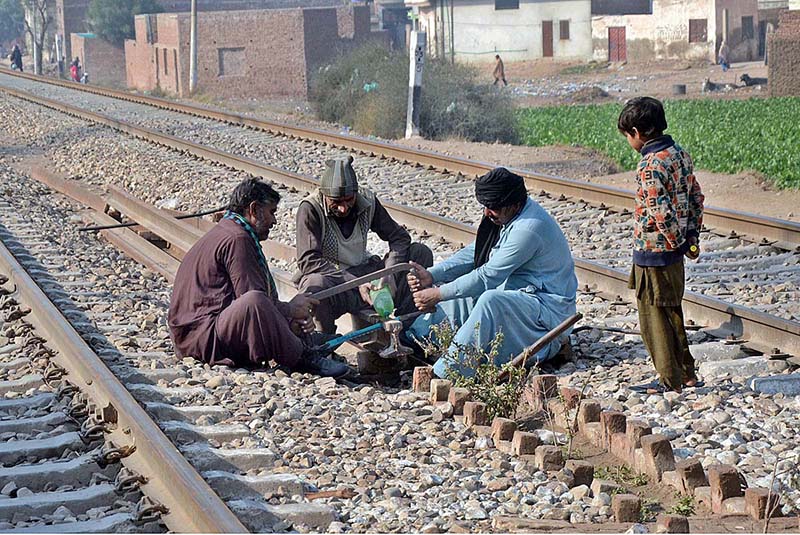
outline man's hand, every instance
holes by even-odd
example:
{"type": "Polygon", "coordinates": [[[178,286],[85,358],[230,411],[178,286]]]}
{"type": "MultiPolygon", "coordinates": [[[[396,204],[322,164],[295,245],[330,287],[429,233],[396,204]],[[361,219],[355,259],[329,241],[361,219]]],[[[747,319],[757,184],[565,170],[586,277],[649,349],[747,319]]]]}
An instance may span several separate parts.
{"type": "Polygon", "coordinates": [[[391,295],[394,298],[396,294],[396,283],[393,275],[387,275],[379,280],[375,285],[373,282],[366,283],[359,286],[359,293],[363,301],[372,307],[373,303],[370,292],[379,290],[384,287],[388,287],[391,295]]]}
{"type": "Polygon", "coordinates": [[[364,283],[358,287],[359,293],[362,299],[367,305],[372,306],[372,300],[370,295],[370,291],[372,287],[371,283],[364,283]]]}
{"type": "Polygon", "coordinates": [[[696,237],[688,238],[690,245],[689,249],[685,252],[685,256],[691,260],[695,260],[699,257],[700,253],[700,249],[698,240],[696,237]]]}
{"type": "Polygon", "coordinates": [[[310,318],[306,318],[302,319],[292,318],[290,321],[290,328],[294,334],[299,336],[303,334],[309,334],[315,331],[315,326],[314,321],[310,318]]]}
{"type": "Polygon", "coordinates": [[[442,299],[440,290],[438,287],[434,287],[417,291],[413,294],[414,302],[418,310],[426,312],[432,311],[435,307],[442,299]]]}
{"type": "Polygon", "coordinates": [[[433,286],[433,278],[430,272],[422,266],[413,261],[409,263],[414,267],[407,273],[407,281],[412,292],[416,293],[417,292],[433,286]]]}
{"type": "Polygon", "coordinates": [[[318,300],[311,298],[309,293],[299,293],[288,302],[291,319],[306,320],[310,320],[313,307],[320,303],[318,300]]]}

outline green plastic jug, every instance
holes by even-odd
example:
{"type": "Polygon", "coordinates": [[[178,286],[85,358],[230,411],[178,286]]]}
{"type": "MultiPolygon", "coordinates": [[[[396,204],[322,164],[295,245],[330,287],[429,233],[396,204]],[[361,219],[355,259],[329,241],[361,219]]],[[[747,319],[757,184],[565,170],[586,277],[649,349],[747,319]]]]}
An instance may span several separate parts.
{"type": "MultiPolygon", "coordinates": [[[[370,296],[372,300],[374,309],[381,318],[388,318],[394,309],[394,304],[392,296],[388,286],[384,286],[378,290],[370,290],[370,296]]],[[[376,286],[381,282],[376,280],[372,282],[373,286],[376,286]]]]}

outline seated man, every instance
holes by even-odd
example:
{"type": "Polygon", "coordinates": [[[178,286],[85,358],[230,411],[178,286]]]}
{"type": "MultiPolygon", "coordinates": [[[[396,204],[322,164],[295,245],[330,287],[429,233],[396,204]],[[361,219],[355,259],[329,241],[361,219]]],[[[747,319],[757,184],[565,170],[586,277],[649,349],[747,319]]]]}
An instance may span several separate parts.
{"type": "MultiPolygon", "coordinates": [[[[475,242],[428,271],[420,266],[407,276],[418,308],[432,312],[418,318],[410,328],[409,335],[418,338],[428,337],[432,326],[447,320],[458,331],[446,357],[439,359],[434,366],[435,375],[445,377],[448,367],[465,376],[472,376],[475,371],[465,364],[456,347],[474,343],[486,350],[497,333],[502,332],[504,337],[494,364],[499,366],[507,362],[575,312],[577,281],[569,246],[558,224],[538,203],[528,197],[523,178],[503,168],[498,168],[477,179],[475,186],[476,199],[485,207],[475,242]]],[[[545,360],[558,352],[566,334],[541,350],[536,356],[537,361],[545,360]]]]}
{"type": "Polygon", "coordinates": [[[279,301],[276,287],[260,244],[266,238],[275,222],[279,195],[269,184],[249,178],[234,189],[225,217],[192,247],[184,258],[176,276],[168,317],[168,322],[177,354],[181,357],[190,356],[207,363],[250,367],[263,366],[269,359],[295,370],[336,377],[343,375],[348,371],[347,365],[329,359],[306,346],[298,334],[308,335],[314,329],[310,314],[316,301],[301,293],[288,302],[279,301]]]}
{"type": "MultiPolygon", "coordinates": [[[[412,260],[429,268],[433,263],[433,255],[428,247],[419,243],[412,243],[408,232],[392,219],[371,190],[358,187],[357,178],[351,164],[354,159],[350,156],[345,160],[329,160],[318,191],[314,192],[302,201],[297,211],[297,251],[298,273],[294,276],[300,291],[315,293],[381,269],[412,260]],[[384,259],[370,254],[366,249],[369,230],[388,243],[389,253],[384,259]]],[[[370,283],[329,298],[315,307],[315,318],[321,331],[327,333],[336,333],[335,320],[344,314],[356,312],[372,304],[369,294],[370,283]]],[[[393,295],[397,316],[416,311],[404,274],[385,277],[378,286],[388,285],[393,295]]]]}

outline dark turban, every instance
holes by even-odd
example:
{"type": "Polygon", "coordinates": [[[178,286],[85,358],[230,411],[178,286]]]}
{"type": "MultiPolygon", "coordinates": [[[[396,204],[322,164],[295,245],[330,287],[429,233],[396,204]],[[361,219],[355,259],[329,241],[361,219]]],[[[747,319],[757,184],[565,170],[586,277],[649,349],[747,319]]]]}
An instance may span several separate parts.
{"type": "MultiPolygon", "coordinates": [[[[477,179],[475,183],[475,194],[479,203],[487,208],[494,210],[526,202],[527,196],[527,191],[522,177],[501,167],[493,170],[477,179]]],[[[487,217],[483,217],[478,229],[476,240],[475,255],[474,259],[476,268],[487,262],[491,251],[499,239],[501,227],[495,224],[487,217]]]]}

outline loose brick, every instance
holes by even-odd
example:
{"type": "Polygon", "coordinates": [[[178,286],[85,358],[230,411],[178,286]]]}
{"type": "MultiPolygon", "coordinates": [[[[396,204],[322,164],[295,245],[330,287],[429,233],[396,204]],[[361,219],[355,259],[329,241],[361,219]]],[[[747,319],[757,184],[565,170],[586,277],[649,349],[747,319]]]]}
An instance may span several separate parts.
{"type": "Polygon", "coordinates": [[[627,464],[632,464],[633,456],[633,449],[631,446],[628,436],[624,433],[614,433],[611,437],[609,445],[609,450],[613,455],[622,460],[627,464]]]}
{"type": "Polygon", "coordinates": [[[624,523],[631,522],[638,522],[640,517],[641,505],[641,500],[637,495],[629,494],[617,494],[612,497],[611,507],[616,522],[624,523]]]}
{"type": "Polygon", "coordinates": [[[580,402],[578,420],[580,424],[599,422],[600,420],[601,407],[599,402],[593,400],[585,399],[580,402]]]}
{"type": "Polygon", "coordinates": [[[564,467],[564,462],[562,452],[560,448],[556,446],[551,446],[543,445],[537,447],[535,451],[535,463],[538,469],[545,471],[557,471],[564,467]]]}
{"type": "Polygon", "coordinates": [[[464,405],[470,399],[471,395],[469,389],[457,387],[455,388],[451,388],[449,393],[448,400],[453,407],[453,415],[463,415],[464,405]]]}
{"type": "Polygon", "coordinates": [[[493,419],[492,426],[492,438],[496,445],[500,441],[512,441],[516,428],[516,423],[512,420],[505,418],[498,418],[493,419]]]}
{"type": "Polygon", "coordinates": [[[700,504],[710,509],[711,509],[712,505],[711,498],[711,489],[710,485],[705,487],[696,487],[694,490],[694,496],[696,501],[700,504]]]}
{"type": "Polygon", "coordinates": [[[534,389],[534,393],[541,399],[546,400],[557,396],[558,389],[557,378],[555,375],[537,375],[532,378],[532,382],[534,389]]]}
{"type": "Polygon", "coordinates": [[[451,383],[449,380],[439,379],[432,379],[430,383],[430,392],[431,396],[430,401],[433,403],[447,401],[449,394],[451,383]]]}
{"type": "Polygon", "coordinates": [[[463,408],[464,420],[464,424],[469,427],[476,426],[484,426],[488,424],[488,416],[486,404],[480,402],[466,401],[463,408]]]}
{"type": "Polygon", "coordinates": [[[667,471],[675,470],[675,463],[674,456],[670,442],[665,436],[658,434],[653,435],[646,435],[641,438],[642,450],[646,472],[655,483],[661,481],[662,474],[667,471]]]}
{"type": "Polygon", "coordinates": [[[734,466],[717,464],[709,466],[708,471],[708,478],[711,491],[711,504],[712,512],[720,514],[723,510],[723,502],[730,498],[743,496],[738,472],[734,466]]]}
{"type": "Polygon", "coordinates": [[[512,451],[514,455],[535,455],[535,450],[540,444],[539,436],[535,434],[518,430],[514,432],[512,442],[512,451]]]}
{"type": "Polygon", "coordinates": [[[746,502],[744,497],[739,496],[726,499],[722,502],[721,510],[721,514],[736,515],[746,515],[746,502]]]}
{"type": "Polygon", "coordinates": [[[607,448],[610,446],[611,438],[614,433],[625,433],[626,427],[626,419],[624,413],[617,411],[601,411],[600,418],[604,442],[607,448]]]}
{"type": "Polygon", "coordinates": [[[652,434],[652,429],[645,421],[637,419],[626,419],[626,432],[632,448],[641,448],[641,437],[652,434]]]}
{"type": "Polygon", "coordinates": [[[612,494],[622,488],[615,482],[610,480],[598,479],[594,479],[591,484],[591,489],[594,496],[597,496],[601,493],[612,494]]]}
{"type": "Polygon", "coordinates": [[[429,366],[423,367],[415,367],[413,373],[413,380],[412,384],[414,392],[430,392],[430,383],[434,376],[433,372],[433,368],[429,366]]]}
{"type": "Polygon", "coordinates": [[[582,397],[581,395],[581,391],[575,388],[569,387],[561,387],[560,392],[565,405],[568,410],[578,407],[582,397]]]}
{"type": "Polygon", "coordinates": [[[689,495],[693,494],[695,488],[709,486],[708,479],[700,461],[693,458],[678,461],[676,464],[676,471],[681,481],[682,492],[689,495]]]}
{"type": "Polygon", "coordinates": [[[657,518],[657,524],[656,533],[689,533],[689,523],[687,517],[679,515],[669,514],[660,514],[657,518]]]}
{"type": "Polygon", "coordinates": [[[586,485],[587,487],[591,485],[594,478],[594,467],[590,462],[586,461],[570,459],[565,462],[565,467],[570,469],[573,472],[575,480],[575,486],[586,485]]]}
{"type": "Polygon", "coordinates": [[[762,520],[766,518],[768,509],[772,512],[772,516],[779,516],[780,512],[779,501],[779,495],[772,493],[770,496],[769,489],[761,488],[747,488],[744,493],[746,513],[756,520],[762,520]],[[766,504],[769,496],[770,505],[766,504]]]}

